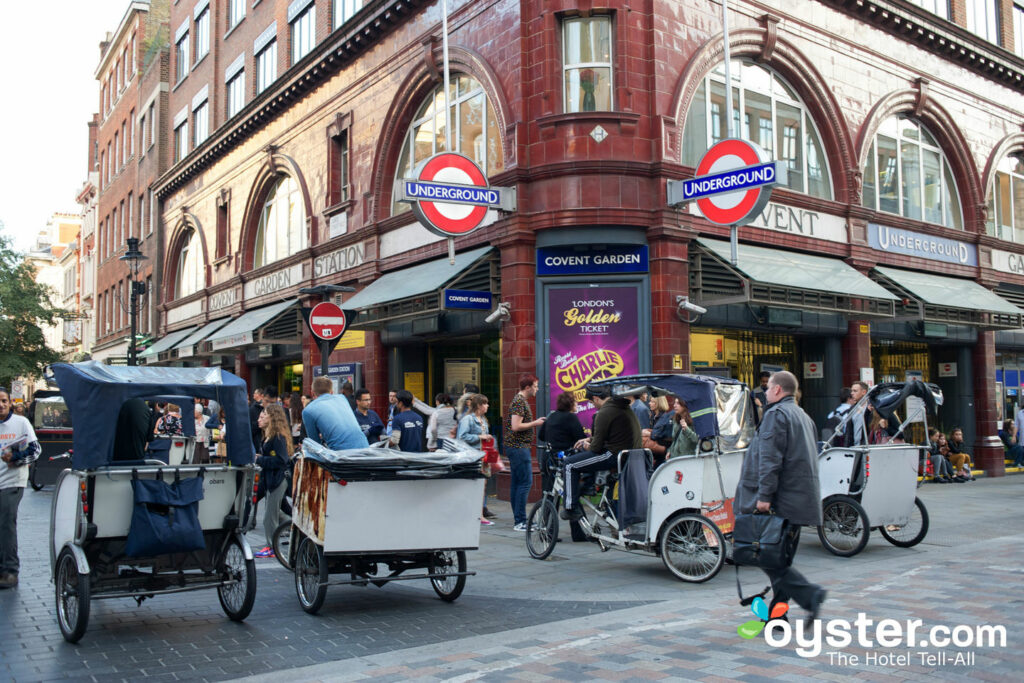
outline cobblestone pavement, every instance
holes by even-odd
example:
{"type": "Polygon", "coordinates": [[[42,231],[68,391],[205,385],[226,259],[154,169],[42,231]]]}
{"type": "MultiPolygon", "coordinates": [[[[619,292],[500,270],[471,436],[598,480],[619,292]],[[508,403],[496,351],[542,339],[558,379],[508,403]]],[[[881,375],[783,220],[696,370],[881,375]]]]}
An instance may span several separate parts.
{"type": "MultiPolygon", "coordinates": [[[[273,560],[258,560],[259,585],[255,609],[243,625],[226,620],[212,590],[155,598],[138,607],[130,600],[95,601],[88,632],[76,647],[63,642],[56,624],[45,544],[50,494],[27,492],[21,507],[22,585],[0,593],[0,680],[223,680],[249,676],[252,681],[381,680],[804,680],[809,678],[903,680],[935,676],[946,679],[1019,680],[1024,664],[1021,637],[1024,565],[1015,513],[1024,490],[1024,476],[952,486],[927,485],[918,491],[931,516],[931,528],[924,542],[911,550],[892,547],[874,532],[866,549],[855,558],[836,558],[822,549],[814,533],[805,532],[796,564],[812,580],[824,584],[831,592],[821,617],[854,620],[861,611],[873,620],[921,618],[925,630],[935,625],[1006,625],[1007,647],[945,648],[946,663],[922,663],[917,651],[940,652],[938,647],[825,647],[816,657],[799,657],[794,646],[772,648],[761,638],[741,640],[735,627],[754,616],[737,602],[731,566],[706,584],[685,584],[673,579],[657,557],[602,551],[590,543],[561,543],[547,562],[528,558],[521,534],[512,532],[508,506],[492,505],[501,518],[482,533],[481,550],[469,553],[469,569],[477,572],[455,604],[439,601],[425,580],[377,588],[331,587],[320,616],[307,616],[298,605],[290,575],[273,560]],[[975,660],[954,665],[956,653],[973,653],[975,660]],[[910,657],[908,662],[885,663],[888,654],[910,657]],[[835,652],[860,658],[839,661],[835,652]]],[[[750,569],[742,571],[747,591],[763,586],[763,577],[750,569]]],[[[262,545],[261,533],[250,537],[254,546],[262,545]]],[[[794,606],[794,623],[804,615],[794,606]]]]}

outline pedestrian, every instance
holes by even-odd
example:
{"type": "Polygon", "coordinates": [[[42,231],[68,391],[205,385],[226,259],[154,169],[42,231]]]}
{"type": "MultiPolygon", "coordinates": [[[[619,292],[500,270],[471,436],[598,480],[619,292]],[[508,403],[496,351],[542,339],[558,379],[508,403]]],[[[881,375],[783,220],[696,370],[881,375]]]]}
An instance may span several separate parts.
{"type": "Polygon", "coordinates": [[[389,439],[392,434],[394,417],[398,411],[397,398],[397,390],[390,390],[388,398],[387,418],[385,430],[385,434],[389,439]]]}
{"type": "Polygon", "coordinates": [[[265,496],[264,528],[267,546],[254,554],[258,557],[273,557],[273,535],[278,526],[287,519],[282,513],[281,508],[287,484],[286,470],[289,466],[293,447],[290,430],[283,407],[277,404],[272,404],[263,409],[258,419],[258,424],[264,436],[256,463],[261,469],[260,487],[263,491],[265,496]]]}
{"type": "Polygon", "coordinates": [[[344,381],[341,386],[341,395],[347,399],[353,411],[356,409],[356,401],[354,395],[354,388],[351,381],[344,381]]]}
{"type": "Polygon", "coordinates": [[[759,374],[759,386],[752,391],[752,396],[759,415],[763,415],[764,409],[767,403],[766,395],[766,391],[771,374],[770,372],[762,370],[759,374]]]}
{"type": "Polygon", "coordinates": [[[375,411],[370,407],[372,404],[372,396],[370,391],[365,388],[361,388],[355,392],[355,398],[357,406],[355,413],[355,417],[369,444],[375,443],[381,440],[381,435],[384,430],[385,426],[383,422],[375,411]]]}
{"type": "Polygon", "coordinates": [[[12,413],[9,393],[6,388],[0,387],[0,455],[0,589],[17,587],[20,566],[17,531],[17,513],[29,476],[29,465],[38,458],[41,449],[29,419],[12,413]]]}
{"type": "Polygon", "coordinates": [[[643,395],[630,397],[631,404],[631,408],[637,416],[639,424],[645,429],[651,425],[651,411],[646,402],[643,395]]]}
{"type": "Polygon", "coordinates": [[[427,427],[427,449],[431,451],[443,447],[444,442],[449,436],[453,428],[457,428],[457,422],[451,397],[446,393],[438,393],[435,397],[435,411],[429,416],[427,427]]]}
{"type": "Polygon", "coordinates": [[[735,509],[744,514],[773,512],[788,521],[788,565],[780,569],[764,570],[770,579],[773,593],[771,607],[778,603],[794,600],[807,611],[811,620],[817,619],[821,605],[826,597],[826,589],[810,582],[792,566],[802,526],[820,526],[822,521],[817,462],[816,429],[810,417],[797,404],[794,397],[798,389],[797,379],[792,373],[781,371],[771,375],[765,393],[766,401],[763,418],[750,444],[744,459],[734,502],[735,509]]]}
{"type": "Polygon", "coordinates": [[[854,403],[852,391],[849,387],[843,387],[840,391],[840,404],[828,414],[824,425],[821,430],[821,439],[826,442],[831,438],[839,424],[852,407],[854,403]]]}
{"type": "MultiPolygon", "coordinates": [[[[469,409],[458,422],[456,438],[477,449],[482,449],[482,440],[489,435],[489,426],[486,415],[489,405],[489,399],[481,394],[472,394],[467,401],[469,409]]],[[[482,511],[480,518],[480,523],[487,526],[494,524],[489,519],[492,515],[486,514],[486,491],[485,491],[482,511]]]]}
{"type": "Polygon", "coordinates": [[[302,412],[303,423],[306,429],[307,437],[333,450],[364,448],[370,446],[346,398],[333,394],[333,384],[328,377],[320,376],[313,380],[312,390],[315,397],[302,412]]]}
{"type": "Polygon", "coordinates": [[[193,407],[195,430],[196,434],[192,459],[192,464],[204,464],[210,462],[209,451],[211,440],[210,430],[206,427],[207,417],[204,413],[204,406],[200,403],[195,403],[193,407]]]}
{"type": "Polygon", "coordinates": [[[392,431],[389,438],[390,444],[405,452],[422,452],[424,448],[424,442],[425,430],[422,418],[418,413],[412,410],[414,399],[412,393],[406,390],[396,391],[395,404],[395,413],[392,419],[392,431]]]}
{"type": "Polygon", "coordinates": [[[306,437],[304,426],[302,420],[302,415],[304,408],[299,392],[292,392],[288,400],[288,415],[290,419],[292,439],[295,443],[300,444],[306,437]]]}
{"type": "Polygon", "coordinates": [[[182,421],[181,409],[179,405],[172,403],[167,403],[165,414],[158,419],[156,424],[154,433],[158,435],[167,436],[184,436],[182,421]]]}
{"type": "Polygon", "coordinates": [[[520,389],[511,401],[504,425],[504,453],[509,460],[511,478],[510,495],[516,531],[526,531],[526,504],[533,477],[531,452],[530,451],[533,438],[533,428],[543,425],[546,419],[542,417],[534,420],[528,400],[536,395],[539,385],[538,377],[531,375],[525,375],[520,378],[520,389]]]}
{"type": "Polygon", "coordinates": [[[551,489],[558,464],[557,453],[569,454],[575,443],[585,438],[585,431],[575,411],[576,401],[572,393],[568,391],[560,393],[556,399],[556,409],[548,415],[538,431],[538,440],[543,441],[548,445],[545,456],[539,463],[542,477],[542,487],[545,492],[551,489]]]}
{"type": "Polygon", "coordinates": [[[1004,421],[1004,427],[999,435],[1003,443],[1007,459],[1013,459],[1013,467],[1021,467],[1024,463],[1024,447],[1018,441],[1018,436],[1017,427],[1014,421],[1008,419],[1004,421]]]}

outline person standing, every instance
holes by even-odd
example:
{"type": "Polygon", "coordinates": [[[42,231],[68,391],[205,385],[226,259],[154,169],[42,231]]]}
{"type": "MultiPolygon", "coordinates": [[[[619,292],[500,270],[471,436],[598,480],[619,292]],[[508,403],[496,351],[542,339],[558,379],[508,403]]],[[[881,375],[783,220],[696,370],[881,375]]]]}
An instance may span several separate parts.
{"type": "MultiPolygon", "coordinates": [[[[458,421],[456,438],[473,447],[482,450],[482,441],[489,433],[489,426],[486,415],[489,405],[489,399],[481,394],[473,394],[467,401],[470,410],[458,421]]],[[[488,526],[494,524],[488,518],[486,504],[486,486],[480,523],[488,526]]]]}
{"type": "Polygon", "coordinates": [[[293,444],[284,408],[278,404],[273,404],[266,407],[261,413],[257,422],[264,436],[256,463],[262,470],[260,483],[265,493],[264,528],[267,546],[255,553],[256,557],[273,557],[273,533],[286,518],[282,513],[281,506],[287,484],[285,473],[290,464],[293,444]]]}
{"type": "Polygon", "coordinates": [[[346,399],[341,396],[333,395],[333,384],[328,377],[320,376],[313,380],[312,389],[315,398],[303,409],[302,420],[308,437],[333,450],[339,450],[359,448],[367,448],[369,444],[346,399]]]}
{"type": "Polygon", "coordinates": [[[41,449],[29,419],[11,412],[10,396],[6,389],[0,386],[0,589],[17,587],[20,567],[17,533],[17,513],[29,476],[29,465],[38,458],[41,449]]]}
{"type": "Polygon", "coordinates": [[[385,431],[386,436],[391,437],[393,430],[393,423],[395,414],[399,411],[397,403],[397,392],[394,390],[390,390],[388,398],[387,419],[385,431]]]}
{"type": "Polygon", "coordinates": [[[355,417],[367,440],[371,444],[381,440],[381,435],[384,430],[384,424],[376,412],[370,407],[372,403],[372,396],[370,391],[365,388],[361,388],[354,393],[357,406],[355,413],[355,417]]]}
{"type": "Polygon", "coordinates": [[[341,386],[341,395],[345,397],[349,402],[350,406],[354,411],[357,407],[356,400],[354,396],[354,389],[353,384],[349,381],[344,381],[341,386]]]}
{"type": "Polygon", "coordinates": [[[802,526],[821,526],[822,518],[817,463],[816,429],[812,420],[794,400],[799,386],[796,377],[786,370],[772,374],[765,392],[766,403],[763,417],[744,459],[734,503],[735,509],[744,514],[773,512],[789,522],[787,542],[789,563],[784,569],[764,570],[770,579],[773,593],[772,604],[794,600],[807,611],[811,620],[817,619],[821,605],[826,597],[826,590],[819,585],[811,583],[792,566],[802,526]]]}
{"type": "Polygon", "coordinates": [[[542,489],[547,492],[551,489],[558,465],[557,452],[568,453],[577,442],[585,438],[585,431],[575,411],[576,403],[574,395],[570,392],[563,392],[556,398],[556,410],[549,414],[538,432],[538,439],[548,444],[546,460],[539,463],[542,476],[542,489]]]}
{"type": "Polygon", "coordinates": [[[536,395],[539,386],[538,377],[531,375],[524,375],[520,380],[520,390],[511,401],[504,425],[504,453],[509,459],[511,476],[510,493],[515,531],[526,531],[526,503],[532,483],[532,462],[530,450],[533,439],[533,428],[542,425],[546,419],[542,417],[534,420],[528,400],[536,395]]]}
{"type": "Polygon", "coordinates": [[[631,404],[630,406],[637,417],[642,429],[648,429],[651,425],[651,412],[643,396],[643,395],[630,397],[631,404]]]}
{"type": "Polygon", "coordinates": [[[755,404],[759,415],[763,415],[764,409],[767,404],[766,391],[771,375],[769,371],[761,371],[759,374],[759,386],[753,390],[752,395],[755,404]]]}
{"type": "Polygon", "coordinates": [[[450,437],[453,428],[457,429],[458,423],[451,397],[446,393],[438,393],[435,397],[435,404],[436,410],[429,416],[427,428],[427,449],[432,451],[442,447],[446,439],[450,437]]]}
{"type": "Polygon", "coordinates": [[[412,409],[414,400],[412,393],[405,389],[396,393],[395,413],[391,421],[392,429],[389,439],[390,444],[405,452],[422,452],[424,448],[424,439],[425,431],[422,417],[412,409]]]}

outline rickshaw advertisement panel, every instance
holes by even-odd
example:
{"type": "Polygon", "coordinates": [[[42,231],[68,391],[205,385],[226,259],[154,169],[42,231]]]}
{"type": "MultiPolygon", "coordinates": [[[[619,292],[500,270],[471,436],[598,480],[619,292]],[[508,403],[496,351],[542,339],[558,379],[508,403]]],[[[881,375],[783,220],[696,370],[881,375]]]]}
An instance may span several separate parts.
{"type": "Polygon", "coordinates": [[[328,486],[332,477],[328,471],[307,458],[299,458],[295,464],[293,491],[293,523],[304,535],[315,540],[322,546],[324,539],[328,486]]]}
{"type": "Polygon", "coordinates": [[[593,404],[585,398],[585,386],[592,381],[639,373],[639,312],[637,287],[610,287],[552,288],[548,290],[548,312],[550,393],[550,406],[555,407],[558,395],[565,391],[573,393],[578,403],[578,415],[584,426],[589,427],[594,410],[593,404]]]}

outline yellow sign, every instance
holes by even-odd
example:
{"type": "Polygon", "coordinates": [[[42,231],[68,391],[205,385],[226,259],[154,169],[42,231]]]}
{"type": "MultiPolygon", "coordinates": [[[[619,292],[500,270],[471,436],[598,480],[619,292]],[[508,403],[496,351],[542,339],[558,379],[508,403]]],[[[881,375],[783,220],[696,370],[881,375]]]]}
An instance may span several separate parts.
{"type": "Polygon", "coordinates": [[[618,353],[608,350],[595,350],[581,357],[565,368],[557,369],[555,378],[557,385],[565,391],[573,391],[582,389],[593,379],[600,379],[619,375],[624,367],[624,361],[618,353]]]}
{"type": "Polygon", "coordinates": [[[336,349],[348,349],[361,348],[365,346],[365,331],[360,331],[350,330],[343,335],[336,348],[336,349]]]}
{"type": "Polygon", "coordinates": [[[404,388],[413,394],[413,396],[422,400],[425,399],[424,390],[425,392],[425,373],[421,372],[406,372],[404,375],[404,388]]]}
{"type": "Polygon", "coordinates": [[[862,334],[869,334],[870,332],[870,325],[868,324],[860,324],[859,327],[859,332],[862,334]]]}
{"type": "Polygon", "coordinates": [[[683,358],[681,354],[674,354],[673,357],[673,370],[683,370],[683,358]]]}

